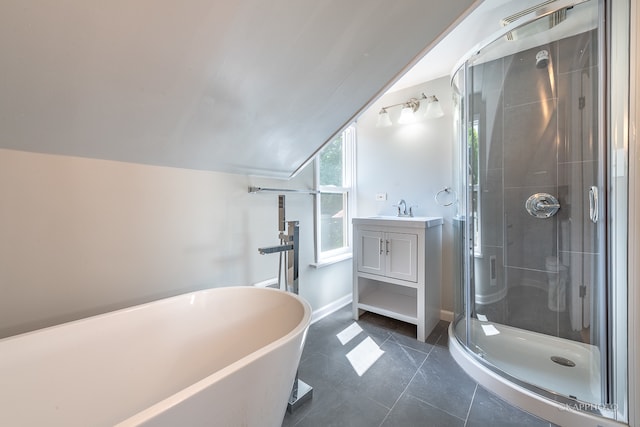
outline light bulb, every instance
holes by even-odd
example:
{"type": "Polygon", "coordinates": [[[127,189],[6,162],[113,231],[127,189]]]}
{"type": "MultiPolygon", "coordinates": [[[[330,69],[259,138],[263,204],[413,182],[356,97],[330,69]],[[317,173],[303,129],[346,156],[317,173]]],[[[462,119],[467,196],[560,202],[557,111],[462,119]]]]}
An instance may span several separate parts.
{"type": "Polygon", "coordinates": [[[408,124],[413,123],[417,120],[416,119],[414,112],[414,107],[409,104],[405,104],[402,109],[401,112],[400,119],[399,117],[398,123],[403,124],[408,124]]]}
{"type": "Polygon", "coordinates": [[[444,113],[440,104],[438,100],[435,96],[430,96],[428,102],[427,107],[425,113],[425,118],[438,118],[444,116],[444,113]]]}
{"type": "Polygon", "coordinates": [[[379,114],[378,119],[376,125],[376,127],[387,127],[392,125],[389,115],[386,109],[382,109],[379,114]]]}

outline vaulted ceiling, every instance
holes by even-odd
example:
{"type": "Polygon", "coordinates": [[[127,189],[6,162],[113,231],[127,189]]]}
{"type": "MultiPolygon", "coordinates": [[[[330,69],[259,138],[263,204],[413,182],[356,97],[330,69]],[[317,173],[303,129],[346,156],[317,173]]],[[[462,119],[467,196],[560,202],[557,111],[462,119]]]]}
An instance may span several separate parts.
{"type": "Polygon", "coordinates": [[[367,105],[405,69],[446,34],[451,25],[473,5],[473,0],[428,1],[422,0],[233,0],[118,0],[98,2],[71,0],[59,2],[4,0],[0,5],[0,148],[218,171],[287,177],[297,170],[309,157],[367,105]]]}

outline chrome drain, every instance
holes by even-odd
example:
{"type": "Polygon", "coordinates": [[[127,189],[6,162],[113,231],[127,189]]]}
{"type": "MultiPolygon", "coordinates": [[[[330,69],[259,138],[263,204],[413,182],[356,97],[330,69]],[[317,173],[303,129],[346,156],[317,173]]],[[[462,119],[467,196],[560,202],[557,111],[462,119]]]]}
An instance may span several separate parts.
{"type": "Polygon", "coordinates": [[[559,356],[551,356],[550,359],[554,362],[560,365],[568,367],[574,367],[577,365],[572,360],[559,356]]]}

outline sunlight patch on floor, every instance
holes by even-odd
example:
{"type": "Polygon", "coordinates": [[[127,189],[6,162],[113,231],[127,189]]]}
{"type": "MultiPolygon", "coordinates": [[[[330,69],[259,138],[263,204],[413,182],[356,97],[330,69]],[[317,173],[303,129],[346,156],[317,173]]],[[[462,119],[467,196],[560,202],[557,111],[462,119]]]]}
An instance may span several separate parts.
{"type": "Polygon", "coordinates": [[[371,337],[367,337],[357,346],[346,355],[347,358],[358,375],[361,376],[381,357],[384,353],[371,337]]]}
{"type": "Polygon", "coordinates": [[[361,327],[355,322],[336,335],[341,344],[345,345],[355,337],[361,332],[363,331],[361,327]]]}

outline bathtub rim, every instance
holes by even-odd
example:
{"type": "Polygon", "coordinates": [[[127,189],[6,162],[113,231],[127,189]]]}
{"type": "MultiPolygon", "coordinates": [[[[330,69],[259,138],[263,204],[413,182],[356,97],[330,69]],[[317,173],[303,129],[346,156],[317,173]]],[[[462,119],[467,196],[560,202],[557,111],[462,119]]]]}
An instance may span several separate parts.
{"type": "Polygon", "coordinates": [[[131,312],[143,309],[153,304],[167,304],[174,300],[187,297],[196,294],[204,294],[215,291],[216,292],[229,289],[260,289],[270,291],[283,292],[293,297],[295,297],[308,306],[308,310],[311,314],[311,308],[304,298],[297,295],[274,288],[259,288],[249,285],[231,285],[227,286],[199,289],[201,290],[190,291],[170,296],[161,297],[145,302],[113,310],[59,323],[53,325],[35,329],[12,335],[0,338],[0,345],[11,340],[22,338],[31,335],[58,329],[64,327],[87,322],[92,322],[101,319],[109,318],[127,312],[131,312]]]}
{"type": "MultiPolygon", "coordinates": [[[[241,367],[249,364],[259,359],[263,356],[295,339],[306,331],[309,327],[312,313],[311,307],[308,302],[298,295],[277,289],[271,288],[258,288],[251,286],[230,286],[221,288],[213,288],[191,292],[154,301],[158,302],[180,297],[187,297],[192,294],[213,291],[237,291],[241,289],[245,291],[251,289],[251,292],[274,292],[286,295],[298,301],[303,306],[303,315],[301,320],[290,332],[262,347],[254,351],[213,373],[163,399],[133,415],[118,422],[114,427],[136,426],[183,402],[188,398],[204,390],[210,385],[232,374],[241,367]]],[[[140,306],[155,303],[151,302],[140,306]]],[[[139,307],[135,306],[130,309],[139,307]]]]}

